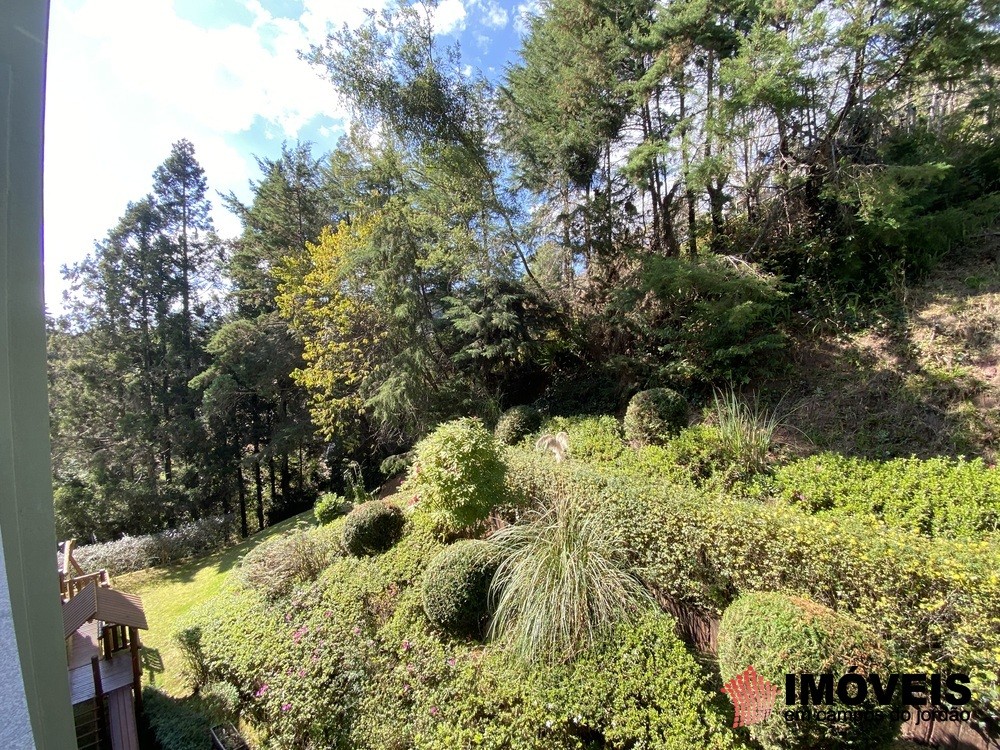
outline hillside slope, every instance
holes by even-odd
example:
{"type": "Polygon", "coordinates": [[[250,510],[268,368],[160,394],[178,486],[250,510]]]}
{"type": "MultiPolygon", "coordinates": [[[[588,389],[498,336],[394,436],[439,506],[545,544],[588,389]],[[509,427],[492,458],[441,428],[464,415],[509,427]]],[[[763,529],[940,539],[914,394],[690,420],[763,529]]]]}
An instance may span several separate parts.
{"type": "Polygon", "coordinates": [[[784,403],[790,412],[787,422],[795,427],[784,436],[796,454],[824,450],[874,458],[897,456],[980,456],[989,462],[995,461],[1000,425],[1000,246],[991,246],[942,263],[928,279],[899,293],[902,300],[896,319],[882,321],[860,332],[814,337],[795,346],[793,374],[768,388],[785,396],[784,403]]]}

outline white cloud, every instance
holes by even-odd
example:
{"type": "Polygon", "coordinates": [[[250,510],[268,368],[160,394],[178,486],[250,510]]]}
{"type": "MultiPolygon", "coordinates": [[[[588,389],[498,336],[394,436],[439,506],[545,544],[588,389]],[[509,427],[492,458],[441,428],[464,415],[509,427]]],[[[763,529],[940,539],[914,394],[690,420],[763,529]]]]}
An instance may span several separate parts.
{"type": "MultiPolygon", "coordinates": [[[[216,225],[223,234],[238,231],[238,222],[220,206],[215,190],[247,197],[247,180],[257,176],[257,168],[246,148],[246,133],[261,122],[267,137],[292,140],[316,117],[331,135],[347,111],[330,83],[323,80],[297,53],[325,40],[328,32],[345,21],[356,26],[364,17],[363,7],[379,8],[385,0],[355,0],[349,3],[303,0],[304,11],[300,19],[275,18],[258,0],[245,0],[254,21],[205,29],[176,15],[172,0],[53,0],[50,21],[46,125],[46,280],[51,304],[58,307],[59,264],[78,262],[121,216],[128,201],[138,199],[151,189],[151,172],[168,156],[171,144],[183,137],[192,141],[210,182],[216,225]]],[[[448,13],[440,20],[453,25],[465,22],[461,0],[445,0],[448,13]]]]}
{"type": "Polygon", "coordinates": [[[509,18],[508,11],[494,0],[478,0],[473,4],[480,10],[481,20],[483,25],[489,28],[502,29],[507,25],[509,18]]]}
{"type": "Polygon", "coordinates": [[[524,35],[528,32],[530,17],[539,15],[541,11],[541,4],[540,0],[528,0],[518,5],[515,12],[515,17],[514,28],[519,34],[524,35]]]}
{"type": "Polygon", "coordinates": [[[442,0],[435,6],[429,6],[422,2],[414,3],[413,7],[429,15],[432,28],[436,35],[446,35],[464,30],[466,23],[467,12],[463,0],[442,0]]]}

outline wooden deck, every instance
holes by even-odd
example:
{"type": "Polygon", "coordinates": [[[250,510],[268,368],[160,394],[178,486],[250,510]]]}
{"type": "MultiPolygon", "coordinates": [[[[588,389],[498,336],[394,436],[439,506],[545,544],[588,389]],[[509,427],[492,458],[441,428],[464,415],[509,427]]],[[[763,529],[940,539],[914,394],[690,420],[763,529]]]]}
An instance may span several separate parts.
{"type": "Polygon", "coordinates": [[[131,687],[129,686],[109,692],[107,695],[110,735],[113,750],[138,750],[139,747],[131,687]]]}
{"type": "MultiPolygon", "coordinates": [[[[101,658],[97,621],[87,622],[69,638],[69,673],[71,700],[73,705],[95,698],[95,691],[91,659],[96,655],[99,660],[103,691],[107,694],[126,686],[131,686],[133,678],[131,657],[128,651],[119,652],[110,660],[101,658]]],[[[131,690],[129,694],[131,701],[131,690]]]]}

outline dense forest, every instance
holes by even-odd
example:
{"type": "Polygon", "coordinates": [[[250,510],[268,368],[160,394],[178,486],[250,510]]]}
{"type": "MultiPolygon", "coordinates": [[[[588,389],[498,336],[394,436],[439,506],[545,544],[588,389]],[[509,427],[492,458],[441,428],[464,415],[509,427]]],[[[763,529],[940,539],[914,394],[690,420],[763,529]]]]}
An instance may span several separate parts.
{"type": "Polygon", "coordinates": [[[370,487],[384,478],[381,466],[447,419],[476,414],[490,424],[509,406],[534,402],[552,413],[620,412],[634,392],[666,385],[696,398],[726,384],[745,388],[780,372],[797,337],[893,313],[911,283],[992,225],[1000,208],[1000,143],[996,135],[1000,33],[996,3],[952,0],[626,0],[549,0],[532,20],[516,61],[495,80],[465,71],[460,49],[442,47],[422,6],[398,3],[305,53],[353,108],[347,133],[332,154],[318,155],[306,144],[287,145],[276,159],[260,159],[250,201],[223,198],[244,228],[233,241],[214,233],[207,179],[190,142],[179,141],[152,177],[151,193],[131,203],[86,261],[66,271],[73,285],[63,314],[49,321],[51,408],[56,507],[60,536],[96,541],[159,530],[196,518],[233,513],[244,536],[310,505],[320,489],[340,490],[355,466],[370,487]]]}

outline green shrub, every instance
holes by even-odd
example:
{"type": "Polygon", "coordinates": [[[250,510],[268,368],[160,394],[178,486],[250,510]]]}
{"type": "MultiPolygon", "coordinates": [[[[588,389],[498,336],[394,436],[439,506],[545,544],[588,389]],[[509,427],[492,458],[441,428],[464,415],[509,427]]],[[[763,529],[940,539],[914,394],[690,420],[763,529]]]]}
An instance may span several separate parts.
{"type": "Polygon", "coordinates": [[[461,540],[451,545],[434,558],[424,574],[422,590],[423,606],[428,618],[433,624],[449,633],[460,636],[480,636],[489,614],[490,587],[496,570],[496,561],[492,553],[492,545],[482,540],[461,540]]]}
{"type": "Polygon", "coordinates": [[[696,662],[674,633],[674,619],[651,611],[633,623],[622,623],[571,661],[542,667],[504,658],[503,652],[491,651],[469,663],[452,686],[454,697],[441,705],[441,712],[427,740],[419,745],[428,750],[450,750],[457,747],[514,748],[521,750],[542,750],[596,747],[618,750],[644,748],[717,750],[738,746],[736,738],[696,662]]]}
{"type": "Polygon", "coordinates": [[[787,307],[786,296],[780,277],[762,272],[753,266],[724,257],[707,255],[694,260],[648,255],[643,260],[640,288],[619,298],[630,309],[626,321],[636,319],[636,309],[647,310],[636,332],[647,339],[642,344],[657,351],[657,359],[666,363],[655,376],[660,379],[681,383],[747,382],[775,369],[780,360],[776,355],[788,342],[778,325],[787,307]],[[636,298],[652,295],[656,303],[635,308],[636,298]]]}
{"type": "Polygon", "coordinates": [[[198,690],[208,682],[209,674],[201,644],[201,628],[195,625],[181,629],[173,636],[180,649],[184,662],[182,670],[189,687],[194,691],[198,690]]]}
{"type": "Polygon", "coordinates": [[[618,622],[632,617],[652,600],[630,570],[622,552],[622,540],[617,533],[594,516],[584,513],[576,503],[561,494],[555,494],[551,506],[527,513],[523,522],[503,528],[490,537],[500,563],[492,586],[498,600],[492,626],[494,633],[510,642],[517,653],[529,661],[538,658],[551,661],[570,657],[599,638],[618,622]]]}
{"type": "Polygon", "coordinates": [[[1000,471],[986,467],[980,459],[970,461],[941,458],[927,459],[895,459],[885,462],[844,457],[836,454],[825,453],[788,464],[775,472],[773,479],[774,494],[781,499],[814,513],[871,515],[892,525],[904,527],[929,536],[974,537],[986,532],[996,532],[1000,523],[1000,471]]]}
{"type": "Polygon", "coordinates": [[[491,510],[503,501],[505,467],[494,439],[479,419],[463,418],[443,424],[415,447],[416,459],[405,486],[406,491],[415,493],[419,500],[418,512],[444,531],[456,531],[473,526],[487,517],[491,510]]]}
{"type": "Polygon", "coordinates": [[[171,697],[151,686],[144,686],[142,692],[144,711],[158,745],[163,750],[204,750],[210,743],[210,735],[211,719],[200,696],[196,695],[181,699],[171,697]]]}
{"type": "Polygon", "coordinates": [[[630,401],[624,419],[624,438],[636,447],[644,445],[661,443],[665,438],[678,432],[688,425],[688,403],[682,395],[669,388],[656,388],[638,392],[630,401]]]}
{"type": "Polygon", "coordinates": [[[412,463],[414,458],[412,451],[406,453],[393,455],[389,456],[382,461],[380,465],[380,471],[384,477],[389,478],[395,477],[406,472],[412,463]]]}
{"type": "Polygon", "coordinates": [[[347,516],[343,527],[342,540],[345,549],[353,555],[360,556],[382,552],[392,547],[401,537],[405,520],[402,512],[399,508],[384,501],[369,501],[354,508],[347,516]]]}
{"type": "Polygon", "coordinates": [[[496,440],[502,444],[513,445],[517,443],[540,428],[542,419],[540,411],[530,406],[520,405],[511,408],[502,414],[497,423],[494,433],[496,440]]]}
{"type": "Polygon", "coordinates": [[[345,514],[349,507],[344,498],[337,494],[333,493],[323,493],[316,502],[314,508],[314,513],[319,524],[324,525],[345,514]]]}
{"type": "Polygon", "coordinates": [[[200,692],[205,712],[215,723],[219,723],[236,720],[240,705],[240,698],[238,689],[230,683],[225,681],[217,681],[205,685],[200,692]]]}
{"type": "MultiPolygon", "coordinates": [[[[887,653],[875,635],[855,619],[808,600],[771,592],[744,594],[727,608],[720,624],[718,658],[723,681],[728,681],[752,665],[759,675],[782,690],[786,673],[833,673],[834,683],[846,672],[855,670],[862,675],[875,674],[884,675],[891,671],[887,653]]],[[[787,723],[778,709],[764,722],[749,726],[750,734],[766,748],[813,747],[836,748],[880,748],[889,746],[897,733],[899,722],[889,720],[890,707],[881,707],[870,697],[861,704],[852,706],[837,701],[830,709],[865,712],[865,718],[859,721],[803,721],[787,723]]]]}
{"type": "Polygon", "coordinates": [[[649,587],[717,615],[740,593],[763,590],[794,590],[822,604],[850,614],[872,629],[899,658],[899,670],[916,672],[957,671],[971,674],[974,684],[993,685],[1000,675],[1000,553],[991,541],[932,539],[857,516],[830,518],[810,515],[786,505],[739,501],[722,495],[708,499],[690,488],[608,466],[589,466],[572,462],[559,465],[539,460],[530,450],[516,450],[507,458],[510,483],[526,496],[565,492],[623,536],[625,552],[649,587]]]}
{"type": "Polygon", "coordinates": [[[621,424],[612,416],[588,416],[586,417],[557,417],[550,420],[543,426],[543,432],[550,434],[567,433],[569,440],[569,455],[575,459],[585,461],[614,461],[625,453],[627,447],[623,440],[621,424]]]}

